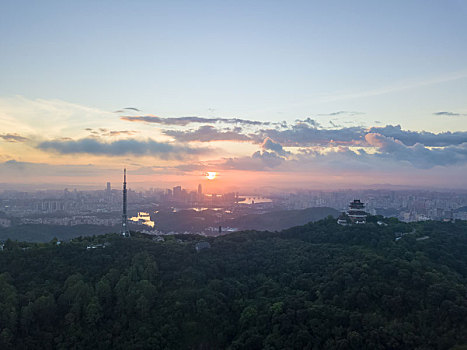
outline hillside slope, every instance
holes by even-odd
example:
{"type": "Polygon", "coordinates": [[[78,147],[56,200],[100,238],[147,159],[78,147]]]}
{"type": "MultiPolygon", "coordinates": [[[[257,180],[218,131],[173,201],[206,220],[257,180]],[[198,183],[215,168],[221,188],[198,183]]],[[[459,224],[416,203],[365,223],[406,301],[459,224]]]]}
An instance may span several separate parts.
{"type": "Polygon", "coordinates": [[[428,222],[409,224],[388,220],[389,226],[382,227],[372,224],[342,227],[330,219],[297,227],[278,233],[248,231],[209,239],[211,247],[196,253],[195,243],[206,238],[194,236],[166,237],[165,242],[155,242],[143,236],[134,236],[128,239],[113,235],[77,239],[60,245],[7,242],[0,254],[0,349],[90,348],[111,349],[447,349],[467,344],[467,223],[428,222]],[[396,232],[411,232],[397,241],[393,238],[396,232]],[[107,247],[85,248],[106,241],[107,247]]]}
{"type": "Polygon", "coordinates": [[[111,232],[115,232],[120,227],[115,227],[95,225],[86,224],[71,226],[58,225],[40,224],[27,224],[23,225],[18,225],[6,228],[0,227],[0,240],[4,241],[8,239],[20,241],[39,242],[48,242],[54,238],[54,237],[60,240],[68,240],[80,236],[86,236],[99,235],[111,232]]]}

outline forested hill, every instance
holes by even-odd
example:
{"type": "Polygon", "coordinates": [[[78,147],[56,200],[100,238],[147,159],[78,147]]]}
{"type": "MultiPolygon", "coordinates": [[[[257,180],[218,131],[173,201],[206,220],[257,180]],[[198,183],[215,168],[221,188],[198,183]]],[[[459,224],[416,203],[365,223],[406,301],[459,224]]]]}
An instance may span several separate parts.
{"type": "Polygon", "coordinates": [[[0,227],[0,240],[3,241],[9,239],[21,241],[36,242],[47,242],[54,238],[58,238],[60,240],[69,240],[76,237],[97,235],[105,233],[118,231],[121,226],[111,227],[106,226],[85,224],[72,226],[40,224],[25,224],[23,225],[18,225],[6,228],[0,227]]]}
{"type": "Polygon", "coordinates": [[[164,243],[137,235],[128,239],[113,235],[83,238],[59,245],[7,242],[0,256],[0,349],[62,349],[404,349],[462,349],[467,342],[467,222],[450,223],[432,222],[404,224],[392,219],[387,227],[373,224],[345,227],[337,225],[334,219],[327,219],[277,233],[248,231],[209,239],[211,247],[196,252],[195,243],[205,238],[193,236],[168,237],[164,243]],[[395,242],[395,232],[408,233],[395,242]],[[107,243],[105,248],[97,243],[107,243]]]}

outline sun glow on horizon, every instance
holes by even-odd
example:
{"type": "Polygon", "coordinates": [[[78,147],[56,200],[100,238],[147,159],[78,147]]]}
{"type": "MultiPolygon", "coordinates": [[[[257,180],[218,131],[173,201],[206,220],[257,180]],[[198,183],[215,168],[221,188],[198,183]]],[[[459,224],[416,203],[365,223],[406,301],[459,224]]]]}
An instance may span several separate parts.
{"type": "Polygon", "coordinates": [[[216,178],[217,174],[217,172],[206,172],[205,175],[208,180],[212,180],[216,178]]]}

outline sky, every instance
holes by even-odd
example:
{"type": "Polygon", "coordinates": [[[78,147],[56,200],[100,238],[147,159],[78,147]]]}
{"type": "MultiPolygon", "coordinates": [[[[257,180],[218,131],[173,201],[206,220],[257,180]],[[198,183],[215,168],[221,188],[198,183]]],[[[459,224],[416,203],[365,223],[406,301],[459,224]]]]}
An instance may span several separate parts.
{"type": "Polygon", "coordinates": [[[41,1],[5,0],[0,3],[0,180],[4,187],[26,184],[41,186],[104,186],[106,181],[121,182],[122,167],[128,168],[128,182],[141,187],[171,187],[179,184],[193,188],[200,182],[210,191],[250,188],[303,188],[324,189],[396,186],[461,189],[467,186],[467,8],[466,0],[346,1],[41,1]],[[216,179],[208,181],[204,175],[208,171],[218,172],[216,179]]]}

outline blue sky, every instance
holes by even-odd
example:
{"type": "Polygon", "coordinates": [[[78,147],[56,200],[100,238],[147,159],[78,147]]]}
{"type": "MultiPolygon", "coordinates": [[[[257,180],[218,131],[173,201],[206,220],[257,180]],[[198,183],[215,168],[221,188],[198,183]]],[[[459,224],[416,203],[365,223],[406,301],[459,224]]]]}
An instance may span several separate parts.
{"type": "MultiPolygon", "coordinates": [[[[401,125],[403,130],[441,132],[467,131],[467,1],[457,0],[425,1],[3,1],[0,6],[0,98],[3,108],[2,121],[11,126],[17,121],[19,131],[29,132],[28,138],[34,139],[34,123],[38,125],[37,134],[54,139],[61,136],[77,139],[85,137],[83,129],[91,127],[126,127],[113,112],[124,107],[137,107],[142,114],[170,118],[196,116],[293,123],[298,119],[313,118],[324,128],[362,127],[401,125]],[[57,132],[43,135],[50,125],[57,132]],[[38,102],[42,106],[36,115],[38,102]]],[[[20,158],[21,149],[14,150],[12,145],[3,145],[0,155],[4,160],[20,158]]],[[[139,130],[146,137],[164,136],[164,130],[153,128],[150,135],[147,124],[139,130]]],[[[250,148],[244,144],[239,147],[250,153],[250,148]]],[[[41,152],[36,161],[47,159],[41,152]]],[[[13,126],[4,133],[16,133],[13,126]]]]}
{"type": "Polygon", "coordinates": [[[251,118],[279,120],[355,107],[389,118],[400,111],[391,109],[391,104],[400,104],[412,113],[429,114],[430,108],[437,110],[466,108],[462,101],[467,84],[467,1],[307,1],[303,2],[265,1],[246,2],[238,1],[166,1],[8,1],[3,3],[1,15],[2,42],[1,72],[2,78],[0,94],[57,99],[110,109],[125,105],[135,105],[145,110],[166,115],[207,114],[213,108],[226,115],[247,115],[251,118]],[[356,94],[444,78],[458,73],[466,77],[448,82],[414,88],[418,100],[405,100],[406,91],[386,93],[384,97],[339,98],[343,95],[356,94]],[[326,102],[329,97],[337,100],[326,102]]]}

